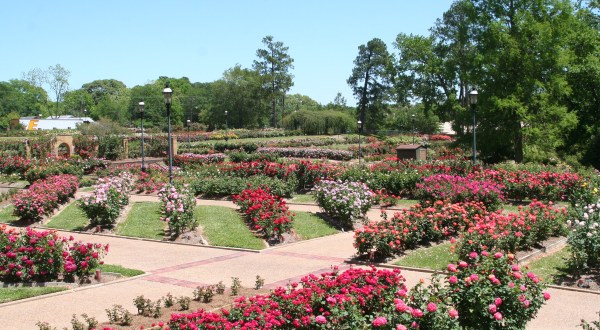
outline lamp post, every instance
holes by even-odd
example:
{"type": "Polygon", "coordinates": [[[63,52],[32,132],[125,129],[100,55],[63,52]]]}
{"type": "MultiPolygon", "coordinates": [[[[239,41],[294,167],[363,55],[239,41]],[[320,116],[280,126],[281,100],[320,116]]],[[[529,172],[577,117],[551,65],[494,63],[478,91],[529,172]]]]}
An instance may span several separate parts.
{"type": "Polygon", "coordinates": [[[228,112],[229,111],[225,110],[225,115],[226,123],[225,121],[226,127],[225,127],[226,129],[225,140],[227,143],[228,139],[228,112]]]}
{"type": "Polygon", "coordinates": [[[173,92],[169,85],[169,82],[167,82],[163,90],[163,94],[167,112],[168,124],[168,149],[169,171],[169,183],[172,184],[172,152],[171,129],[171,110],[172,94],[173,92]]]}
{"type": "Polygon", "coordinates": [[[473,152],[472,156],[473,166],[475,166],[477,160],[476,159],[476,108],[478,92],[476,90],[472,90],[469,94],[469,102],[471,106],[472,110],[473,122],[473,152]]]}
{"type": "Polygon", "coordinates": [[[141,100],[138,104],[139,110],[141,117],[141,153],[142,161],[141,170],[144,174],[146,171],[145,160],[144,131],[143,121],[144,119],[144,114],[145,108],[144,110],[145,103],[141,100]]]}
{"type": "Polygon", "coordinates": [[[413,144],[415,144],[415,114],[413,114],[411,115],[412,121],[412,125],[411,132],[413,136],[412,143],[413,144]]]}
{"type": "Polygon", "coordinates": [[[186,124],[187,122],[187,130],[188,146],[190,143],[190,123],[191,123],[190,119],[187,119],[186,124]]]}
{"type": "Polygon", "coordinates": [[[362,122],[363,121],[359,120],[357,122],[357,128],[359,137],[358,144],[359,148],[358,151],[358,155],[359,159],[358,160],[360,165],[362,153],[361,148],[361,136],[362,126],[362,122]]]}

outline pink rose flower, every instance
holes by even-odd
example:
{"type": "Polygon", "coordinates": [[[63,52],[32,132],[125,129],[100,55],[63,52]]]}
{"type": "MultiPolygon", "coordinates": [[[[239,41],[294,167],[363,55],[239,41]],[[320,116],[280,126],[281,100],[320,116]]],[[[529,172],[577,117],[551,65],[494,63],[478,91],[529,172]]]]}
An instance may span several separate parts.
{"type": "Polygon", "coordinates": [[[373,321],[373,326],[375,327],[379,327],[384,325],[387,324],[387,319],[384,317],[380,317],[382,316],[375,318],[373,321]]]}

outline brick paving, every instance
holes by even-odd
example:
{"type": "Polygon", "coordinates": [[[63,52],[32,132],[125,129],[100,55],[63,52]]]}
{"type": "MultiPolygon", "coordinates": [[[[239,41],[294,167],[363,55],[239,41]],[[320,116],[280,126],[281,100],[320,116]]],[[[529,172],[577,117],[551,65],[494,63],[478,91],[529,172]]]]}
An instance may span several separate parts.
{"type": "MultiPolygon", "coordinates": [[[[4,304],[0,304],[0,329],[37,329],[36,322],[45,321],[58,328],[70,327],[71,315],[85,313],[102,321],[108,320],[105,310],[117,303],[134,312],[133,299],[141,294],[154,301],[167,294],[191,296],[194,288],[201,285],[215,284],[221,281],[229,286],[232,277],[238,277],[244,286],[252,287],[257,274],[265,279],[265,287],[273,288],[297,281],[306,274],[327,272],[335,265],[342,270],[352,267],[348,263],[354,255],[352,231],[331,236],[269,248],[258,253],[254,252],[170,243],[82,233],[63,233],[87,242],[110,243],[111,249],[104,262],[142,270],[147,274],[131,278],[87,287],[83,287],[59,293],[4,304]]],[[[600,295],[550,288],[552,298],[540,311],[536,319],[528,324],[527,329],[576,329],[580,319],[595,320],[600,309],[600,295]]],[[[411,270],[402,270],[409,286],[430,277],[430,273],[411,270]]],[[[319,211],[315,205],[292,204],[289,209],[314,212],[319,211]]],[[[235,207],[230,201],[199,200],[199,205],[217,205],[235,207]]],[[[156,196],[132,196],[132,201],[157,201],[156,196]]],[[[379,210],[370,210],[369,218],[379,218],[379,210]]]]}

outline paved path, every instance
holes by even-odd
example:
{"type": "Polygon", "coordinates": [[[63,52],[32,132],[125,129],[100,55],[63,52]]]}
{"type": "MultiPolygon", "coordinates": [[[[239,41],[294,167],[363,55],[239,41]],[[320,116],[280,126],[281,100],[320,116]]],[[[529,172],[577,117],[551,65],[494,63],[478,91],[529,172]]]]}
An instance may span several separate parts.
{"type": "MultiPolygon", "coordinates": [[[[344,269],[350,267],[347,261],[354,256],[352,232],[347,232],[331,236],[267,249],[260,252],[255,252],[185,245],[89,234],[72,234],[77,240],[110,244],[110,251],[104,262],[142,270],[147,273],[134,278],[71,290],[65,292],[0,305],[0,329],[36,329],[36,321],[46,321],[59,328],[70,325],[71,315],[86,313],[102,322],[107,320],[105,309],[115,304],[119,304],[134,312],[133,299],[140,295],[155,300],[167,294],[191,296],[194,288],[200,285],[215,284],[222,280],[226,284],[230,283],[232,277],[239,277],[243,285],[252,287],[257,274],[265,279],[266,287],[273,288],[294,281],[307,274],[328,271],[333,265],[344,269]]],[[[595,320],[600,309],[600,295],[555,289],[549,289],[552,299],[541,310],[536,319],[528,324],[528,329],[576,329],[580,319],[595,320]]],[[[414,285],[419,279],[429,277],[428,273],[404,270],[402,274],[407,280],[408,285],[414,285]]],[[[229,201],[199,200],[200,205],[218,205],[233,206],[229,201]]],[[[291,210],[318,211],[315,205],[290,205],[291,210]]],[[[131,201],[157,200],[153,197],[133,196],[131,201]]],[[[369,213],[373,217],[379,217],[379,210],[369,213]]]]}

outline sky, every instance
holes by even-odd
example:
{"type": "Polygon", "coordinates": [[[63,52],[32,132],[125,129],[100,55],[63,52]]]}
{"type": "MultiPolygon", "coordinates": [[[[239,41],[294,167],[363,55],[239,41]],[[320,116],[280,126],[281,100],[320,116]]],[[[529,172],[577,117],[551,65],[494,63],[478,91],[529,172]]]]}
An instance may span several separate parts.
{"type": "Polygon", "coordinates": [[[187,77],[193,82],[210,82],[220,79],[225,71],[238,64],[245,68],[251,68],[258,49],[265,48],[261,40],[269,34],[289,48],[288,53],[294,60],[294,85],[288,93],[306,95],[322,104],[332,102],[339,91],[346,99],[348,105],[355,105],[356,101],[346,81],[353,69],[359,46],[374,38],[384,40],[390,53],[398,53],[392,44],[399,33],[429,35],[428,31],[450,6],[453,0],[214,0],[175,0],[171,1],[137,0],[22,0],[3,3],[0,13],[0,26],[3,48],[0,52],[0,81],[22,78],[23,73],[35,68],[45,69],[58,63],[70,71],[69,84],[71,90],[79,89],[83,84],[101,79],[116,79],[131,87],[145,84],[162,76],[178,78],[187,77]]]}

